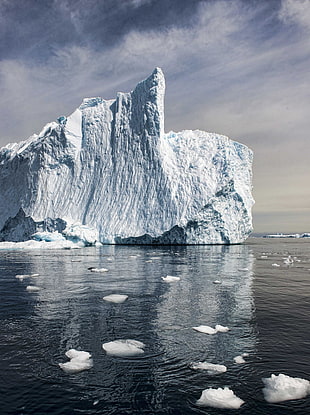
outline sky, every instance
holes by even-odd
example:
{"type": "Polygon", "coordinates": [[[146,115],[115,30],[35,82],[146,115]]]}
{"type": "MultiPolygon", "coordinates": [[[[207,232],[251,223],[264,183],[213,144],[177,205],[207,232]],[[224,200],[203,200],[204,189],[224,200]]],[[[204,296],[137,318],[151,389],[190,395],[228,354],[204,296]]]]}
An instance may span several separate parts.
{"type": "Polygon", "coordinates": [[[113,99],[118,91],[127,92],[133,90],[136,84],[150,75],[155,67],[162,67],[166,80],[165,117],[165,130],[199,129],[225,135],[250,147],[254,152],[253,175],[253,194],[256,202],[253,209],[254,232],[310,232],[310,0],[0,0],[0,146],[25,139],[34,133],[39,133],[44,125],[62,115],[70,115],[80,104],[84,97],[100,96],[106,99],[113,99]]]}

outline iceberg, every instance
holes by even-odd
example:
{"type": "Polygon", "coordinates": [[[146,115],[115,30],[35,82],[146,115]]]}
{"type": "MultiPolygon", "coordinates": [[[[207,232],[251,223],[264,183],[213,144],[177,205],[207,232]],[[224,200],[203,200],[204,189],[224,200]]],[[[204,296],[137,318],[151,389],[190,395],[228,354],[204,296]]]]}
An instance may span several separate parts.
{"type": "Polygon", "coordinates": [[[0,150],[0,241],[19,242],[41,237],[45,240],[60,241],[59,234],[71,242],[87,245],[106,244],[233,244],[243,242],[252,231],[251,209],[254,202],[252,196],[252,152],[249,148],[222,135],[200,131],[164,132],[164,109],[165,79],[161,69],[157,67],[147,79],[139,83],[133,91],[128,93],[118,93],[116,99],[88,98],[68,117],[62,116],[56,121],[47,124],[38,135],[34,135],[24,141],[7,145],[0,150]],[[46,232],[53,233],[50,239],[46,232]]]}

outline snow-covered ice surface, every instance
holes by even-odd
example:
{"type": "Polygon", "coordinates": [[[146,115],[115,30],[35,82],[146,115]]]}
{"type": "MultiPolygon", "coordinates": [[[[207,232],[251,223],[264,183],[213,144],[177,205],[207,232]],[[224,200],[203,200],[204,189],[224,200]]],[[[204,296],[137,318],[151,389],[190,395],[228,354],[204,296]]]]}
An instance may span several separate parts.
{"type": "Polygon", "coordinates": [[[109,342],[103,344],[102,347],[108,355],[110,355],[120,357],[127,357],[136,356],[144,353],[143,347],[144,348],[145,347],[144,343],[141,342],[136,340],[128,339],[119,339],[121,340],[117,340],[109,342]]]}
{"type": "Polygon", "coordinates": [[[236,396],[233,391],[227,387],[219,388],[215,389],[211,388],[203,390],[202,394],[199,400],[197,400],[197,404],[203,406],[208,406],[216,408],[235,409],[239,409],[244,402],[244,401],[236,396]]]}
{"type": "Polygon", "coordinates": [[[270,378],[264,378],[262,379],[265,386],[263,389],[263,393],[266,401],[270,403],[276,403],[289,400],[301,399],[305,397],[310,394],[310,382],[305,379],[295,377],[291,377],[283,374],[276,375],[272,374],[270,378]]]}
{"type": "Polygon", "coordinates": [[[27,240],[39,232],[46,242],[47,238],[42,232],[58,233],[73,242],[81,241],[85,245],[100,243],[135,244],[228,244],[243,242],[252,231],[252,151],[245,146],[222,135],[200,131],[164,132],[164,106],[165,80],[161,69],[156,68],[149,78],[141,82],[131,93],[118,93],[116,99],[106,101],[101,98],[88,98],[68,117],[60,117],[58,121],[47,124],[38,135],[34,135],[22,142],[7,145],[0,150],[0,240],[15,242],[27,240]]]}

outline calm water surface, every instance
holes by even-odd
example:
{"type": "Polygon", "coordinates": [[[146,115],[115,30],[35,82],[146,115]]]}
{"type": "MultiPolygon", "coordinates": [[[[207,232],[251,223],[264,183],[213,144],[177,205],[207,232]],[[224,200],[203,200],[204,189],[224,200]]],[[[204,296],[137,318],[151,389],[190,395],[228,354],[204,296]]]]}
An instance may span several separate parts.
{"type": "Polygon", "coordinates": [[[1,363],[0,378],[1,414],[28,415],[59,414],[107,414],[112,415],[135,414],[220,414],[237,413],[249,415],[305,415],[310,414],[310,398],[268,405],[263,396],[261,379],[274,373],[310,379],[309,295],[310,291],[310,239],[274,239],[250,238],[246,244],[234,246],[150,247],[109,246],[76,250],[40,251],[0,251],[1,329],[0,345],[1,363]],[[245,403],[238,411],[199,407],[195,404],[204,388],[229,386],[245,403]],[[101,344],[115,339],[136,339],[146,344],[145,353],[135,358],[118,358],[106,355],[101,344]],[[64,354],[70,347],[92,353],[94,365],[90,370],[75,374],[64,373],[57,364],[68,361],[64,354]],[[204,361],[227,365],[227,372],[219,375],[209,375],[204,371],[191,370],[190,363],[204,361]],[[229,326],[230,332],[209,335],[193,331],[192,326],[217,324],[229,326]],[[101,297],[114,293],[127,294],[130,298],[123,304],[106,303],[101,297]],[[243,353],[249,353],[245,364],[235,364],[233,358],[243,353]],[[168,275],[179,276],[181,281],[168,284],[160,278],[168,275]],[[93,273],[87,269],[92,266],[109,268],[107,273],[93,273]],[[37,273],[40,276],[20,281],[14,275],[37,273]],[[296,257],[292,265],[286,266],[283,259],[289,255],[296,257]],[[26,285],[40,286],[39,292],[27,292],[26,285]],[[214,280],[220,280],[222,284],[214,284],[214,280]]]}

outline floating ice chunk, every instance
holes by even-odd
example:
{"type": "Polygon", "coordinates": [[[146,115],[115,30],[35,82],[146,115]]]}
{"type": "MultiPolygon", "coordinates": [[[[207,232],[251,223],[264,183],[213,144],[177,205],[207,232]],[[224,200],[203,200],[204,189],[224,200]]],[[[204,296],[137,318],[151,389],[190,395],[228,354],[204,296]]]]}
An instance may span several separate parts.
{"type": "Polygon", "coordinates": [[[225,389],[219,388],[215,389],[211,388],[203,390],[200,398],[197,402],[198,405],[211,407],[218,408],[235,409],[239,409],[244,402],[244,401],[237,397],[232,390],[227,387],[223,388],[225,389]]]}
{"type": "Polygon", "coordinates": [[[219,280],[215,280],[214,282],[213,280],[213,284],[219,284],[223,283],[219,280]]]}
{"type": "Polygon", "coordinates": [[[193,329],[199,332],[207,334],[216,334],[217,332],[217,330],[209,326],[204,325],[200,325],[200,326],[193,327],[193,329]]]}
{"type": "Polygon", "coordinates": [[[244,357],[241,355],[234,357],[234,362],[238,364],[241,364],[245,363],[244,357]]]}
{"type": "Polygon", "coordinates": [[[179,281],[180,279],[180,277],[167,275],[166,277],[162,277],[162,279],[163,281],[168,283],[175,282],[179,281]]]}
{"type": "Polygon", "coordinates": [[[88,270],[92,271],[90,272],[94,272],[101,273],[106,272],[109,270],[105,268],[103,268],[89,267],[88,270]]]}
{"type": "Polygon", "coordinates": [[[276,263],[273,263],[272,266],[275,267],[280,267],[280,265],[276,263]]]}
{"type": "Polygon", "coordinates": [[[238,271],[249,271],[249,268],[239,268],[238,271]]]}
{"type": "Polygon", "coordinates": [[[198,362],[196,363],[192,363],[190,367],[193,369],[198,370],[206,370],[209,375],[218,374],[223,373],[227,371],[227,367],[223,365],[218,364],[214,364],[206,362],[198,362]]]}
{"type": "Polygon", "coordinates": [[[291,256],[290,254],[287,258],[284,258],[284,264],[289,265],[293,264],[294,261],[292,257],[291,256]]]}
{"type": "Polygon", "coordinates": [[[126,339],[119,339],[121,340],[117,340],[105,343],[102,346],[105,351],[109,355],[120,357],[128,357],[143,354],[144,352],[143,348],[146,346],[141,342],[136,340],[126,339]]]}
{"type": "Polygon", "coordinates": [[[112,294],[110,295],[104,296],[103,299],[104,300],[108,302],[117,303],[121,303],[125,302],[128,298],[128,295],[116,294],[112,294]]]}
{"type": "Polygon", "coordinates": [[[91,354],[87,352],[83,351],[79,351],[74,349],[70,349],[65,353],[66,355],[70,360],[69,362],[63,363],[59,363],[60,368],[66,372],[69,373],[77,373],[81,371],[90,369],[93,365],[93,362],[91,358],[91,354]]]}
{"type": "Polygon", "coordinates": [[[228,332],[230,329],[227,327],[220,325],[216,325],[215,328],[216,331],[219,332],[228,332]]]}
{"type": "Polygon", "coordinates": [[[28,278],[37,277],[40,275],[36,273],[32,274],[19,274],[14,277],[22,281],[23,279],[28,278]]]}
{"type": "Polygon", "coordinates": [[[263,389],[263,393],[266,401],[270,403],[275,403],[290,400],[301,399],[307,396],[310,392],[310,382],[304,379],[291,377],[283,374],[276,375],[272,374],[270,378],[263,378],[262,380],[265,385],[263,389]]]}
{"type": "Polygon", "coordinates": [[[35,292],[40,291],[40,287],[36,286],[32,286],[30,285],[26,287],[26,290],[30,292],[35,292]]]}

